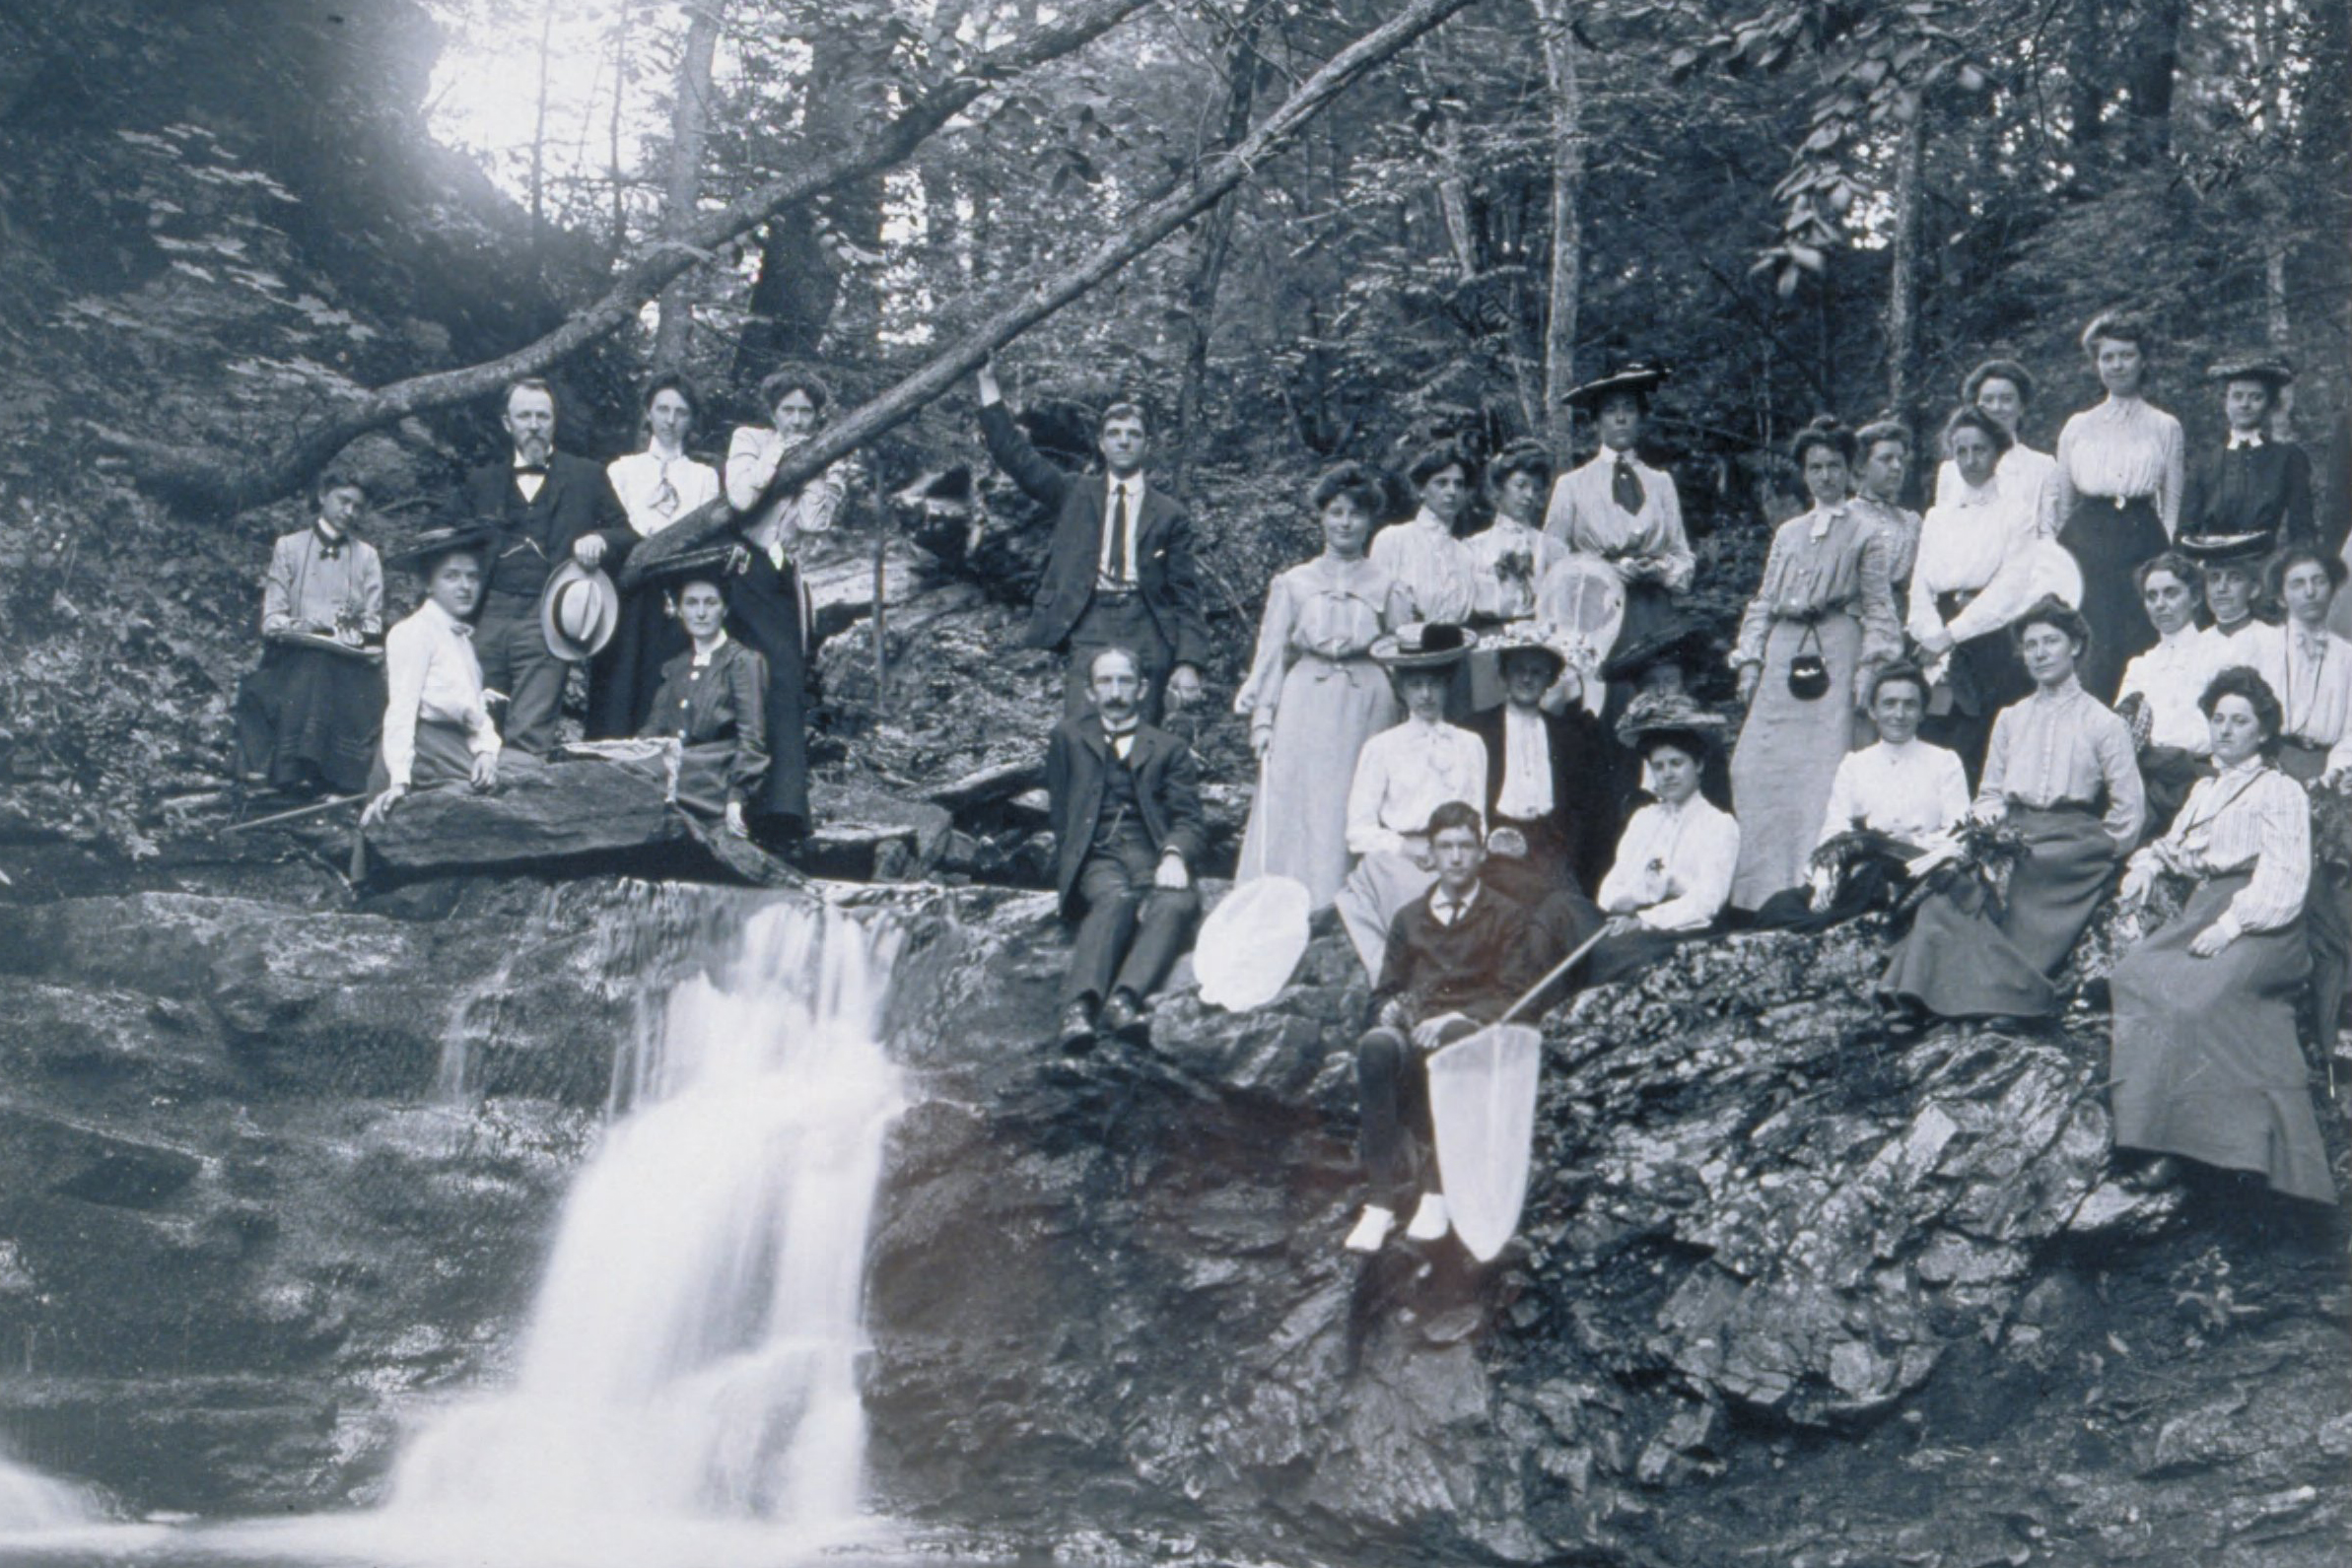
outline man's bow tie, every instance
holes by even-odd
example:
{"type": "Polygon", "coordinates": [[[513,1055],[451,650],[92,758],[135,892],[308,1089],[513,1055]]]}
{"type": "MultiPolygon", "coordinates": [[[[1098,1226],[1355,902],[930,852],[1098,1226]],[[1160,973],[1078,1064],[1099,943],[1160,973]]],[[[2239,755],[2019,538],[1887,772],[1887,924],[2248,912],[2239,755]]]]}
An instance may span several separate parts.
{"type": "Polygon", "coordinates": [[[547,465],[543,464],[517,464],[513,471],[519,477],[526,476],[545,477],[549,471],[547,465]]]}

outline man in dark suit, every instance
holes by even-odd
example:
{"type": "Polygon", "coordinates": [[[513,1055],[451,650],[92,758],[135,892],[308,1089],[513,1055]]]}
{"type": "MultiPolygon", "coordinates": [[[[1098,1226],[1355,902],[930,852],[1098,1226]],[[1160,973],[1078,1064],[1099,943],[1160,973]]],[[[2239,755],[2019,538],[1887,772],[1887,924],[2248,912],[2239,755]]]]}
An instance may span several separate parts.
{"type": "Polygon", "coordinates": [[[1066,716],[1085,713],[1092,654],[1105,647],[1128,647],[1142,660],[1142,718],[1156,723],[1163,700],[1182,708],[1202,696],[1200,671],[1210,648],[1190,519],[1173,500],[1147,483],[1141,470],[1149,447],[1142,410],[1133,403],[1116,403],[1103,415],[1097,443],[1106,467],[1101,475],[1072,475],[1042,456],[1016,429],[992,369],[984,367],[978,377],[981,429],[992,457],[1025,492],[1057,512],[1055,535],[1022,645],[1067,652],[1066,716]]]}
{"type": "Polygon", "coordinates": [[[1113,647],[1090,655],[1093,711],[1064,719],[1053,732],[1045,764],[1057,843],[1057,882],[1063,917],[1079,921],[1063,992],[1061,1040],[1068,1049],[1083,1049],[1101,1028],[1115,1034],[1134,1033],[1143,1022],[1143,1003],[1177,958],[1200,904],[1189,867],[1206,845],[1194,757],[1184,741],[1141,721],[1141,665],[1131,649],[1113,647]]]}
{"type": "Polygon", "coordinates": [[[1587,892],[1598,887],[1612,860],[1620,825],[1611,795],[1610,757],[1601,722],[1574,699],[1560,715],[1545,713],[1539,704],[1567,667],[1567,658],[1525,622],[1504,628],[1488,645],[1498,650],[1505,703],[1473,716],[1464,726],[1481,739],[1487,759],[1487,809],[1490,832],[1486,879],[1531,910],[1570,883],[1587,892]],[[1514,857],[1512,834],[1525,852],[1514,857]]]}
{"type": "Polygon", "coordinates": [[[486,569],[486,584],[474,638],[486,688],[506,695],[509,704],[501,728],[507,745],[542,757],[556,745],[558,716],[569,666],[547,647],[536,606],[552,570],[569,554],[590,569],[617,565],[635,538],[601,465],[555,450],[556,404],[545,381],[524,379],[507,388],[503,423],[513,447],[508,460],[475,469],[467,477],[463,492],[468,510],[464,520],[495,520],[499,528],[486,569]]]}

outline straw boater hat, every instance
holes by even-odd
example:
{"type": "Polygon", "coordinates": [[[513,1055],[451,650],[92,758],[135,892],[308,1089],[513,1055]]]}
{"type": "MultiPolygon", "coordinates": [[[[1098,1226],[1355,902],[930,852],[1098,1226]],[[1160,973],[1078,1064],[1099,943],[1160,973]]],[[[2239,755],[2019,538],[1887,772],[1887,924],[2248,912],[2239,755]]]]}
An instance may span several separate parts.
{"type": "Polygon", "coordinates": [[[387,552],[383,558],[387,565],[413,569],[427,576],[438,561],[450,554],[462,551],[480,552],[485,550],[495,532],[494,525],[478,522],[434,526],[421,531],[399,550],[387,552]]]}
{"type": "Polygon", "coordinates": [[[1600,678],[1609,681],[1630,681],[1655,664],[1672,661],[1694,671],[1704,667],[1711,661],[1712,638],[1706,629],[1689,621],[1672,619],[1625,645],[1599,667],[1600,678]]]}
{"type": "Polygon", "coordinates": [[[2218,362],[2207,369],[2207,377],[2215,382],[2254,381],[2266,384],[2274,397],[2284,387],[2293,381],[2295,374],[2290,364],[2283,359],[2269,356],[2245,356],[2218,362]]]}
{"type": "Polygon", "coordinates": [[[1418,669],[1446,669],[1456,664],[1481,646],[1477,634],[1451,623],[1414,623],[1374,641],[1368,654],[1392,673],[1418,669]]]}
{"type": "Polygon", "coordinates": [[[1570,661],[1569,654],[1556,639],[1547,633],[1534,621],[1524,620],[1510,623],[1480,643],[1480,651],[1492,653],[1500,660],[1515,652],[1534,652],[1551,659],[1553,679],[1556,679],[1567,667],[1570,661]]]}
{"type": "Polygon", "coordinates": [[[1684,694],[1646,693],[1636,697],[1617,723],[1616,732],[1621,743],[1638,752],[1650,737],[1687,736],[1696,739],[1704,750],[1719,747],[1727,724],[1723,717],[1684,694]]]}
{"type": "Polygon", "coordinates": [[[580,662],[599,652],[613,635],[619,616],[619,595],[610,578],[599,570],[587,567],[574,558],[563,561],[549,577],[539,601],[539,619],[545,644],[555,658],[567,662],[580,662]]]}
{"type": "Polygon", "coordinates": [[[1597,412],[1602,400],[1610,393],[1622,391],[1632,392],[1646,400],[1669,375],[1669,369],[1659,362],[1644,359],[1622,360],[1602,376],[1572,388],[1560,399],[1568,406],[1597,412]]]}

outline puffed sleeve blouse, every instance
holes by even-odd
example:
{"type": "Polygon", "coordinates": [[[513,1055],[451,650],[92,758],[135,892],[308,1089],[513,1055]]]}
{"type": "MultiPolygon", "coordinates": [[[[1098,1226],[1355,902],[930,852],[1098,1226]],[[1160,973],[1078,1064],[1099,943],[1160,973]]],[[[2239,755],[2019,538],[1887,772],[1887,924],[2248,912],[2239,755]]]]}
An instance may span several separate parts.
{"type": "Polygon", "coordinates": [[[2302,787],[2280,771],[2256,759],[2198,782],[2189,793],[2171,832],[2133,856],[2134,870],[2164,869],[2202,880],[2250,868],[2250,877],[2214,924],[2231,936],[2279,929],[2301,914],[2309,886],[2311,864],[2310,802],[2302,787]]]}
{"type": "Polygon", "coordinates": [[[1887,661],[1900,653],[1901,635],[1892,592],[1893,550],[1886,531],[1849,505],[1816,510],[1783,522],[1775,533],[1759,590],[1743,614],[1732,662],[1739,665],[1761,664],[1773,621],[1816,619],[1840,610],[1854,614],[1862,626],[1861,662],[1865,665],[1887,661]]]}
{"type": "Polygon", "coordinates": [[[2145,497],[2153,503],[2168,536],[2177,536],[2185,482],[2185,443],[2179,420],[2138,398],[2110,398],[2070,418],[2060,432],[2052,476],[2042,494],[2046,533],[2057,534],[2080,498],[2112,498],[2116,503],[2145,497]]]}
{"type": "Polygon", "coordinates": [[[1347,563],[1320,557],[1280,574],[1271,582],[1253,665],[1235,701],[1236,712],[1254,716],[1253,728],[1272,725],[1286,671],[1300,656],[1311,655],[1335,662],[1364,656],[1374,640],[1412,619],[1412,606],[1403,589],[1385,569],[1366,558],[1347,563]]]}

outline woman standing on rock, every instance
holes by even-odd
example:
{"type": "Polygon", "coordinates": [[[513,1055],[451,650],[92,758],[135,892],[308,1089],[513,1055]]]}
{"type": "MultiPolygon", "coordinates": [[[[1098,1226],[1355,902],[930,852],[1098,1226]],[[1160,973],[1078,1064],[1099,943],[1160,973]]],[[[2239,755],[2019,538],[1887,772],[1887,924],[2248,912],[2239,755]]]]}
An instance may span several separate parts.
{"type": "MultiPolygon", "coordinates": [[[[648,442],[646,449],[617,458],[607,466],[607,476],[637,538],[646,539],[718,498],[721,487],[716,469],[685,454],[685,444],[700,411],[699,400],[683,375],[671,372],[652,378],[641,396],[641,412],[648,442]]],[[[586,738],[602,739],[635,735],[647,719],[666,662],[685,650],[688,639],[666,607],[666,595],[657,587],[643,585],[623,592],[615,634],[591,663],[586,738]]]]}
{"type": "Polygon", "coordinates": [[[1775,893],[1806,883],[1810,852],[1840,761],[1854,745],[1857,710],[1867,702],[1871,676],[1901,653],[1900,628],[1892,595],[1893,548],[1887,529],[1849,503],[1849,478],[1857,447],[1855,437],[1826,415],[1801,432],[1792,447],[1814,501],[1812,510],[1778,526],[1758,591],[1743,615],[1734,653],[1740,699],[1750,706],[1731,764],[1733,797],[1741,822],[1741,859],[1730,896],[1735,908],[1754,912],[1775,893]]]}
{"type": "Polygon", "coordinates": [[[2136,843],[2146,812],[2129,724],[2085,691],[2075,672],[2093,636],[2078,613],[2055,598],[2043,598],[2015,623],[2020,654],[2038,689],[1997,717],[1972,812],[1980,823],[2005,823],[2022,838],[2025,855],[2010,874],[2005,900],[1994,900],[1974,873],[1924,900],[1878,985],[1880,997],[1899,1009],[1948,1018],[1999,1016],[2045,1018],[2057,1015],[2063,1000],[2051,982],[2109,888],[2117,864],[2136,843]]]}
{"type": "Polygon", "coordinates": [[[2059,435],[2054,472],[2044,499],[2046,526],[2079,564],[2084,586],[2081,608],[2093,641],[2081,676],[2083,687],[2102,703],[2114,700],[2124,663],[2157,640],[2142,610],[2132,575],[2140,564],[2166,549],[2179,527],[2184,486],[2185,453],[2180,423],[2144,400],[2150,332],[2131,317],[2110,311],[2092,320],[2081,340],[2108,394],[2106,401],[2069,419],[2059,435]]]}
{"type": "Polygon", "coordinates": [[[1909,582],[1919,545],[1922,522],[1920,515],[1902,506],[1900,499],[1911,458],[1912,441],[1908,427],[1891,417],[1865,425],[1855,435],[1860,461],[1854,498],[1850,505],[1887,532],[1891,549],[1890,570],[1900,608],[1902,589],[1909,582]]]}
{"type": "Polygon", "coordinates": [[[770,763],[764,783],[747,809],[754,835],[772,848],[788,847],[805,834],[808,823],[808,771],[804,715],[809,604],[796,558],[800,536],[828,531],[848,493],[853,467],[845,458],[802,485],[778,494],[773,479],[789,452],[814,435],[831,395],[823,381],[811,374],[783,370],[760,382],[759,401],[773,416],[770,428],[739,427],[730,439],[725,469],[725,494],[742,519],[741,532],[750,547],[746,569],[727,582],[730,632],[765,660],[769,674],[764,716],[770,763]]]}
{"type": "Polygon", "coordinates": [[[2185,895],[2185,903],[2121,958],[2111,973],[2113,1145],[2156,1156],[2128,1180],[2147,1190],[2178,1180],[2180,1160],[2262,1175],[2274,1191],[2332,1205],[2336,1192],[2309,1093],[2305,1060],[2297,1040],[2297,1002],[2312,967],[2302,923],[2311,871],[2310,805],[2301,787],[2267,759],[2282,733],[2281,702],[2259,674],[2238,666],[2216,675],[2202,696],[2217,773],[2194,785],[2172,832],[2132,856],[2120,896],[2126,911],[2138,911],[2167,879],[2185,895]]]}
{"type": "Polygon", "coordinates": [[[1261,875],[1288,876],[1307,888],[1313,909],[1329,908],[1349,870],[1346,794],[1332,786],[1337,778],[1351,777],[1364,742],[1396,722],[1399,709],[1388,675],[1368,654],[1373,643],[1411,620],[1411,606],[1392,577],[1364,553],[1383,496],[1378,477],[1358,463],[1342,463],[1319,477],[1309,498],[1326,541],[1322,554],[1278,576],[1270,584],[1254,663],[1236,698],[1235,710],[1249,720],[1252,749],[1261,763],[1263,783],[1252,807],[1239,859],[1241,880],[1261,875]]]}

